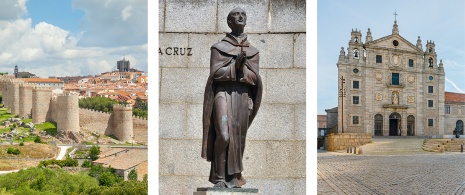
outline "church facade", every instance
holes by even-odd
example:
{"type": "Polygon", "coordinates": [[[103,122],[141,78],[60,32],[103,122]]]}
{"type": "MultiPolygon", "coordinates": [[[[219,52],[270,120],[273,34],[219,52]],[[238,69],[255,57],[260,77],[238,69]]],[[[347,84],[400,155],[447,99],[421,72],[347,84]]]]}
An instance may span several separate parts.
{"type": "Polygon", "coordinates": [[[369,28],[363,43],[361,30],[352,30],[347,52],[342,46],[337,64],[338,70],[338,90],[339,94],[338,107],[338,123],[337,127],[339,133],[371,133],[375,136],[420,136],[443,137],[452,136],[455,128],[463,135],[463,126],[465,106],[465,94],[445,92],[445,78],[444,65],[437,55],[434,41],[427,41],[424,46],[419,36],[415,44],[411,43],[400,35],[397,23],[395,20],[391,34],[374,40],[369,28]]]}

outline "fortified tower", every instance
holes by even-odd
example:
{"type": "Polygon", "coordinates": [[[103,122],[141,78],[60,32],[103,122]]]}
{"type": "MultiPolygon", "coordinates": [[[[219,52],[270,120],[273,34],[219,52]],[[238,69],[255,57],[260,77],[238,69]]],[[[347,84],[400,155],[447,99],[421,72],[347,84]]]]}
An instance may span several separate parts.
{"type": "Polygon", "coordinates": [[[57,97],[57,109],[52,111],[57,113],[57,129],[59,133],[64,132],[78,132],[80,131],[79,120],[79,115],[78,96],[72,94],[66,93],[63,94],[57,97]]]}
{"type": "Polygon", "coordinates": [[[25,118],[29,118],[30,113],[31,115],[32,103],[32,93],[33,85],[31,84],[25,83],[21,83],[19,87],[19,117],[25,118]]]}
{"type": "Polygon", "coordinates": [[[113,135],[117,137],[120,141],[127,142],[132,142],[133,130],[132,106],[130,105],[124,105],[116,104],[114,105],[113,106],[113,132],[112,130],[113,135]]]}
{"type": "Polygon", "coordinates": [[[46,121],[47,121],[47,114],[50,109],[50,102],[52,95],[52,93],[51,88],[41,87],[34,87],[32,90],[32,115],[33,123],[35,124],[42,123],[46,121]]]}
{"type": "Polygon", "coordinates": [[[9,88],[11,89],[10,92],[9,96],[10,98],[8,104],[9,108],[11,109],[11,113],[14,114],[19,114],[19,102],[20,104],[19,97],[19,86],[20,82],[16,80],[11,80],[9,88]]]}

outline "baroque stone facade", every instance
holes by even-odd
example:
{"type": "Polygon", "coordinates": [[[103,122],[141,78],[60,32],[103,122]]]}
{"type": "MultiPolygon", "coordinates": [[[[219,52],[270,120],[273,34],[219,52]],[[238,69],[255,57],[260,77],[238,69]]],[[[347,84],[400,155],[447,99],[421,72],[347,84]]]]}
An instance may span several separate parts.
{"type": "Polygon", "coordinates": [[[361,31],[356,29],[351,31],[347,53],[342,46],[337,64],[339,81],[338,82],[339,97],[338,110],[338,133],[370,133],[377,136],[421,136],[442,137],[452,135],[451,123],[455,125],[457,120],[463,120],[464,117],[450,111],[457,111],[465,101],[461,102],[448,101],[445,97],[444,84],[445,78],[444,65],[437,55],[434,41],[427,41],[424,49],[419,35],[416,44],[412,44],[400,35],[397,21],[393,23],[392,34],[374,40],[370,28],[366,34],[365,42],[363,42],[361,31]],[[449,114],[444,112],[449,108],[449,114]]]}

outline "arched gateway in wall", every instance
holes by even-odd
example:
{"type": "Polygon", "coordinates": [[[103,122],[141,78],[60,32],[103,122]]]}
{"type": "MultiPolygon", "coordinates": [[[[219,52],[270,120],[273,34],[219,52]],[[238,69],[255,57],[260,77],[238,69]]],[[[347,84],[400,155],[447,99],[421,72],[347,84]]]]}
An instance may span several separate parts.
{"type": "Polygon", "coordinates": [[[399,113],[395,112],[394,112],[390,114],[389,119],[389,136],[400,136],[401,134],[400,128],[401,120],[401,115],[399,113]]]}

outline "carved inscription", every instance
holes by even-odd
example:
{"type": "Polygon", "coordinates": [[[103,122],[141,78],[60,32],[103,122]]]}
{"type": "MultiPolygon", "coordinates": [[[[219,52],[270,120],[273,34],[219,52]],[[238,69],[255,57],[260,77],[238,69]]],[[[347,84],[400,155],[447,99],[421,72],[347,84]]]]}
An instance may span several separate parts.
{"type": "Polygon", "coordinates": [[[169,47],[162,49],[163,48],[159,48],[159,55],[175,55],[188,56],[192,56],[192,48],[174,47],[169,47]]]}

